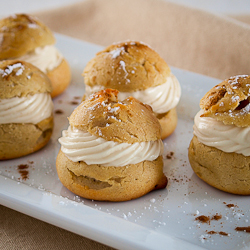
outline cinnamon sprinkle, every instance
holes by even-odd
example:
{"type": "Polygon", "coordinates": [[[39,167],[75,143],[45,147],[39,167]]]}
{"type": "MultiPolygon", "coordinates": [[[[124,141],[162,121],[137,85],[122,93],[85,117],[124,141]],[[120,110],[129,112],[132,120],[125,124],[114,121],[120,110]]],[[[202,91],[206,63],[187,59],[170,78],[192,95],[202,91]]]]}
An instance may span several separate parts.
{"type": "Polygon", "coordinates": [[[59,109],[54,111],[56,112],[55,113],[57,114],[61,114],[65,113],[61,110],[59,109]]]}
{"type": "Polygon", "coordinates": [[[211,234],[211,235],[213,234],[217,234],[225,236],[228,236],[228,233],[222,231],[218,232],[214,231],[208,231],[207,234],[211,234]]]}
{"type": "Polygon", "coordinates": [[[222,217],[222,215],[219,215],[217,214],[213,216],[212,219],[213,220],[217,220],[217,221],[221,219],[222,217]]]}
{"type": "Polygon", "coordinates": [[[220,230],[219,234],[224,236],[228,236],[228,233],[221,231],[220,230]]]}
{"type": "Polygon", "coordinates": [[[233,207],[235,207],[235,205],[233,204],[227,204],[226,206],[230,208],[233,207]]]}
{"type": "Polygon", "coordinates": [[[172,159],[174,156],[174,152],[169,152],[171,153],[167,154],[166,158],[168,159],[172,159]]]}
{"type": "Polygon", "coordinates": [[[18,172],[20,173],[22,180],[24,180],[28,179],[29,173],[29,171],[27,169],[30,167],[26,164],[22,164],[18,165],[18,172]]]}
{"type": "Polygon", "coordinates": [[[217,232],[213,231],[208,231],[207,234],[217,234],[217,232]]]}
{"type": "Polygon", "coordinates": [[[195,218],[195,220],[197,220],[201,222],[202,223],[210,223],[210,217],[208,216],[202,215],[195,218]]]}
{"type": "Polygon", "coordinates": [[[212,220],[216,220],[217,221],[221,219],[222,217],[222,215],[220,215],[216,213],[216,214],[211,217],[213,218],[211,218],[208,216],[202,215],[195,218],[195,220],[197,220],[201,222],[202,223],[206,223],[210,224],[211,219],[212,220]]]}
{"type": "Polygon", "coordinates": [[[76,101],[71,101],[70,104],[74,105],[78,105],[80,103],[76,101]]]}
{"type": "Polygon", "coordinates": [[[236,227],[235,230],[238,231],[243,231],[249,233],[250,233],[250,226],[246,227],[236,227]]]}

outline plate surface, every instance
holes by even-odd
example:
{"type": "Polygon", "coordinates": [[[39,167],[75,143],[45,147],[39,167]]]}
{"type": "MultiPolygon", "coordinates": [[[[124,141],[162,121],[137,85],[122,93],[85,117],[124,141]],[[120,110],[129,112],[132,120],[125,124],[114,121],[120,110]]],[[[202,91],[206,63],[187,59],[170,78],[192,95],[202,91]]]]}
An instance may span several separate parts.
{"type": "Polygon", "coordinates": [[[138,199],[126,202],[117,203],[99,202],[83,199],[73,194],[61,185],[56,172],[55,162],[60,146],[58,142],[62,130],[68,128],[68,122],[67,118],[79,103],[84,91],[84,83],[81,74],[87,62],[102,48],[98,46],[73,39],[60,35],[56,35],[58,47],[70,64],[73,76],[72,83],[65,93],[54,99],[55,127],[52,137],[48,145],[41,150],[28,156],[13,160],[0,162],[0,203],[6,206],[49,223],[119,249],[171,249],[250,249],[250,233],[235,231],[236,227],[250,227],[250,197],[231,195],[212,188],[197,177],[193,172],[188,161],[187,155],[189,143],[192,137],[193,118],[199,109],[199,101],[206,92],[221,81],[175,68],[171,69],[179,80],[182,88],[182,95],[178,108],[179,121],[176,131],[168,138],[164,140],[164,170],[169,179],[169,183],[166,189],[152,192],[138,199]],[[195,219],[202,214],[210,220],[206,224],[195,219]],[[22,172],[22,165],[26,166],[26,172],[22,172]]]}

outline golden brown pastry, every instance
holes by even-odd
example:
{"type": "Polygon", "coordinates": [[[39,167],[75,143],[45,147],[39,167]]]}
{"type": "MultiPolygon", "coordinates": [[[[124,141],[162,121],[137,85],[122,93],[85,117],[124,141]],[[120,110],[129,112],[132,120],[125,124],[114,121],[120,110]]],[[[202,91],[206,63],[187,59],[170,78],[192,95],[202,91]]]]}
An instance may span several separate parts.
{"type": "Polygon", "coordinates": [[[20,157],[34,152],[45,146],[48,142],[51,136],[53,128],[53,105],[50,93],[52,89],[50,80],[45,74],[36,67],[29,63],[17,60],[5,60],[0,62],[0,160],[10,159],[20,157]]]}
{"type": "Polygon", "coordinates": [[[189,147],[189,161],[195,173],[203,180],[214,187],[229,193],[244,195],[250,195],[250,171],[249,167],[250,163],[250,98],[250,76],[246,75],[240,75],[231,77],[214,87],[201,99],[200,104],[201,109],[195,117],[194,128],[194,136],[189,147]]]}
{"type": "Polygon", "coordinates": [[[161,128],[159,123],[154,115],[150,106],[143,104],[134,98],[130,97],[122,101],[117,101],[118,90],[106,89],[92,95],[78,106],[73,112],[69,118],[70,125],[68,130],[63,131],[62,136],[59,140],[61,145],[61,149],[57,157],[56,165],[59,178],[64,186],[74,193],[88,199],[112,201],[124,201],[138,198],[155,189],[165,188],[167,184],[167,179],[163,173],[163,168],[162,151],[163,145],[160,138],[161,134],[161,128]]]}
{"type": "Polygon", "coordinates": [[[162,127],[162,140],[171,134],[172,134],[176,127],[177,123],[177,119],[176,107],[179,101],[181,93],[180,85],[178,81],[171,71],[167,64],[159,55],[159,54],[146,44],[140,42],[130,41],[113,44],[98,53],[93,59],[89,61],[83,72],[86,92],[84,98],[97,91],[107,88],[117,89],[119,92],[119,99],[124,99],[130,96],[134,97],[142,102],[151,106],[159,121],[162,127]]]}
{"type": "Polygon", "coordinates": [[[28,62],[36,66],[45,73],[47,74],[51,81],[53,90],[50,96],[54,97],[62,93],[66,89],[70,82],[71,78],[71,73],[69,65],[61,53],[56,49],[54,36],[50,29],[47,27],[35,17],[27,14],[16,14],[0,20],[0,33],[1,37],[0,56],[0,60],[15,59],[28,62]]]}

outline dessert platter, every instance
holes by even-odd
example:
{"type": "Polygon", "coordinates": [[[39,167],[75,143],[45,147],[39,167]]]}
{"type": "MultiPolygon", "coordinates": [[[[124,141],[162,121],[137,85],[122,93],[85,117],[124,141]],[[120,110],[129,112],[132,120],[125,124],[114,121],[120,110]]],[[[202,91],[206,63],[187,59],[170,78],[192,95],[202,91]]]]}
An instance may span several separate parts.
{"type": "Polygon", "coordinates": [[[163,171],[169,180],[167,186],[148,193],[136,199],[118,202],[99,201],[83,198],[73,193],[66,188],[59,179],[56,167],[56,160],[61,146],[58,140],[62,135],[62,131],[68,129],[70,116],[80,104],[85,93],[84,81],[82,73],[88,62],[103,48],[99,46],[67,37],[56,33],[56,46],[70,65],[72,78],[69,86],[63,93],[53,98],[54,108],[53,112],[54,120],[54,128],[50,139],[46,146],[36,152],[19,158],[0,161],[0,204],[41,220],[118,249],[181,249],[250,249],[249,231],[250,223],[250,215],[249,196],[231,194],[217,189],[207,184],[196,175],[190,165],[188,157],[188,148],[193,136],[194,117],[200,109],[199,104],[201,99],[208,91],[221,82],[220,80],[171,67],[171,71],[179,81],[183,93],[177,106],[178,122],[175,131],[163,140],[164,149],[162,154],[164,166],[163,171]]]}

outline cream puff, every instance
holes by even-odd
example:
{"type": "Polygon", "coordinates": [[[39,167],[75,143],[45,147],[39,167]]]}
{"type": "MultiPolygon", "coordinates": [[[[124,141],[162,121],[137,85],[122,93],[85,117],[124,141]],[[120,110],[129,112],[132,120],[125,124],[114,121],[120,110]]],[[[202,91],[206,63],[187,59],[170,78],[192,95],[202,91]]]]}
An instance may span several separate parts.
{"type": "Polygon", "coordinates": [[[82,197],[95,200],[116,201],[124,201],[134,199],[142,196],[153,190],[165,188],[167,184],[167,179],[163,172],[163,161],[162,156],[163,144],[161,138],[161,127],[150,106],[143,104],[134,98],[130,97],[122,101],[118,101],[118,90],[106,89],[92,95],[80,104],[73,112],[69,118],[69,125],[68,129],[62,132],[62,136],[59,140],[61,147],[56,162],[56,166],[59,178],[64,186],[74,193],[82,197]]]}
{"type": "Polygon", "coordinates": [[[229,78],[211,89],[200,101],[200,110],[195,117],[194,122],[194,135],[189,147],[189,160],[192,167],[197,176],[215,188],[234,194],[245,195],[250,195],[250,105],[250,76],[246,75],[237,75],[229,78]]]}
{"type": "Polygon", "coordinates": [[[0,20],[0,33],[1,37],[0,56],[0,60],[13,59],[24,61],[26,61],[34,65],[44,72],[50,78],[53,90],[51,93],[52,98],[62,93],[69,85],[71,78],[71,70],[66,60],[55,46],[55,38],[51,30],[35,17],[27,14],[16,14],[0,20]]]}
{"type": "Polygon", "coordinates": [[[5,60],[0,62],[0,145],[0,160],[12,159],[33,153],[46,145],[50,139],[53,128],[53,105],[50,93],[52,89],[50,80],[45,74],[36,67],[29,63],[17,60],[5,60]]]}
{"type": "Polygon", "coordinates": [[[85,94],[84,98],[97,91],[107,88],[117,89],[119,92],[119,99],[123,99],[127,97],[132,96],[144,103],[145,103],[151,106],[159,121],[162,127],[162,140],[174,132],[178,119],[176,109],[178,103],[181,95],[181,88],[177,79],[172,73],[166,62],[161,58],[159,54],[146,44],[139,42],[130,41],[113,44],[98,53],[92,60],[90,60],[84,69],[83,74],[85,85],[85,94]]]}

